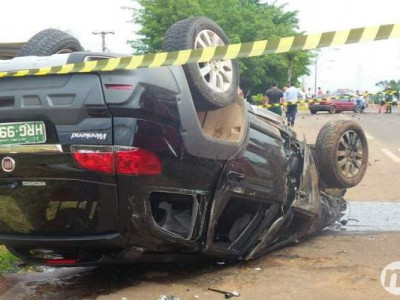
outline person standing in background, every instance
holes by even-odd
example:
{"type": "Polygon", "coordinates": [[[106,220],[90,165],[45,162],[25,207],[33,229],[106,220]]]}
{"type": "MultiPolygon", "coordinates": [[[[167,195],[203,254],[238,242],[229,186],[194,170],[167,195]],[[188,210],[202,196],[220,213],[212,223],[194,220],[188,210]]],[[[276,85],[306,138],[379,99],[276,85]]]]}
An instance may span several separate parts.
{"type": "Polygon", "coordinates": [[[385,105],[385,95],[381,93],[377,94],[379,95],[378,108],[378,114],[381,114],[382,113],[382,109],[385,105]]]}
{"type": "Polygon", "coordinates": [[[304,94],[305,96],[306,103],[305,105],[308,110],[309,106],[309,102],[313,99],[313,94],[310,86],[307,90],[307,92],[306,90],[304,94]]]}
{"type": "Polygon", "coordinates": [[[240,98],[244,99],[244,95],[243,91],[239,86],[238,89],[237,94],[240,98]]]}
{"type": "Polygon", "coordinates": [[[311,100],[313,97],[313,95],[310,86],[305,93],[305,97],[307,101],[311,100]]]}
{"type": "Polygon", "coordinates": [[[393,94],[391,90],[391,88],[390,86],[386,88],[385,95],[386,114],[391,114],[392,112],[393,94]]]}
{"type": "Polygon", "coordinates": [[[277,114],[282,117],[282,111],[281,106],[283,99],[283,95],[284,97],[282,90],[279,89],[276,82],[273,82],[270,89],[268,89],[265,93],[264,98],[263,105],[273,105],[268,107],[268,110],[277,114]]]}
{"type": "Polygon", "coordinates": [[[285,101],[287,106],[286,111],[288,126],[294,126],[297,112],[297,102],[301,94],[298,88],[296,88],[292,83],[289,88],[285,91],[284,96],[285,101]]]}
{"type": "Polygon", "coordinates": [[[321,88],[322,87],[318,87],[317,95],[320,96],[324,95],[323,94],[323,92],[321,88]]]}

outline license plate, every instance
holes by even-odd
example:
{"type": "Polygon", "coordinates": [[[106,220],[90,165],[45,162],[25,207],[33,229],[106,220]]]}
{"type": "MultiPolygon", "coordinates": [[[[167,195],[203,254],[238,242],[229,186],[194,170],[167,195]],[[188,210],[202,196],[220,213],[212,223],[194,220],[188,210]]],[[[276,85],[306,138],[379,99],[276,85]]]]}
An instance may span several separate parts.
{"type": "Polygon", "coordinates": [[[38,144],[46,142],[46,130],[44,122],[40,121],[33,121],[31,122],[22,122],[4,123],[0,123],[0,145],[29,144],[38,144]]]}

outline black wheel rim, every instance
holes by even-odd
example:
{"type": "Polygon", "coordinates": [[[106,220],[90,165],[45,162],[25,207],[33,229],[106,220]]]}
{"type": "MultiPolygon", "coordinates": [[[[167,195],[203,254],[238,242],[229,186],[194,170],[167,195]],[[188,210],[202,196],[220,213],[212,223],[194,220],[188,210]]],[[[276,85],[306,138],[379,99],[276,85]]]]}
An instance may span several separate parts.
{"type": "Polygon", "coordinates": [[[340,172],[346,177],[350,178],[354,177],[360,172],[364,153],[363,152],[363,148],[362,141],[359,135],[356,131],[352,130],[348,130],[342,134],[338,144],[337,151],[337,160],[340,172]]]}

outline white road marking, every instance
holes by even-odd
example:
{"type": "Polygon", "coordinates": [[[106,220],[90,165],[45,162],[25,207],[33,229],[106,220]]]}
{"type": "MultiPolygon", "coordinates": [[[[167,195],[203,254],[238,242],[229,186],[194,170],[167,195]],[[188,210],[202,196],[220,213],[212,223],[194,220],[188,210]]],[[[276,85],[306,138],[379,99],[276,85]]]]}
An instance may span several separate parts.
{"type": "Polygon", "coordinates": [[[374,137],[369,134],[368,133],[364,131],[365,135],[368,140],[374,140],[374,137]]]}
{"type": "Polygon", "coordinates": [[[382,148],[381,150],[385,155],[391,159],[396,163],[400,163],[400,158],[393,153],[389,150],[385,148],[382,148]]]}

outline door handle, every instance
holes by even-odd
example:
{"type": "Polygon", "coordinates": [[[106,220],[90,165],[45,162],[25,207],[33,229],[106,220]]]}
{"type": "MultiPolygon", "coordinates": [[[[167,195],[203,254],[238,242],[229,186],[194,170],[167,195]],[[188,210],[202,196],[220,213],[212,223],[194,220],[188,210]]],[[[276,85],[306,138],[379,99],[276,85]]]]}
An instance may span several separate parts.
{"type": "Polygon", "coordinates": [[[227,176],[228,180],[232,180],[240,182],[240,181],[244,180],[246,176],[243,174],[235,171],[231,171],[229,172],[228,172],[227,176]]]}

